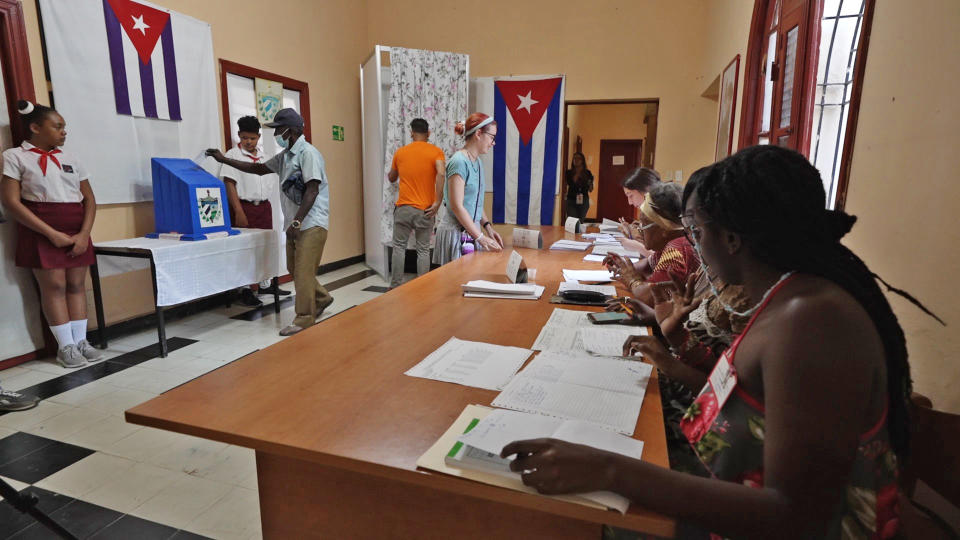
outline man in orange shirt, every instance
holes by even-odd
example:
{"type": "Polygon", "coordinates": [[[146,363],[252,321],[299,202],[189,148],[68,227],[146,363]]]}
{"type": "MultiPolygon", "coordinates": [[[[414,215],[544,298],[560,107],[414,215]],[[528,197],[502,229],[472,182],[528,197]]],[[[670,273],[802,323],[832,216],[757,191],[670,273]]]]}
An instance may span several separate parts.
{"type": "Polygon", "coordinates": [[[442,200],[441,195],[445,178],[445,158],[441,149],[427,142],[430,133],[427,121],[418,117],[410,123],[412,142],[398,149],[394,156],[388,178],[391,182],[399,181],[399,194],[394,215],[393,249],[390,287],[395,288],[402,282],[406,248],[411,231],[415,232],[417,255],[417,274],[422,275],[430,270],[430,239],[434,223],[434,219],[442,200]]]}

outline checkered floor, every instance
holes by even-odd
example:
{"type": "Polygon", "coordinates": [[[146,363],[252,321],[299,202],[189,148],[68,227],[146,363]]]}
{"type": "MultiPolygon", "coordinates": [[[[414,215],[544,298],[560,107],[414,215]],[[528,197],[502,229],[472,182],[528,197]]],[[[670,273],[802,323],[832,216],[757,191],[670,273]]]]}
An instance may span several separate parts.
{"type": "MultiPolygon", "coordinates": [[[[169,355],[160,359],[154,329],[110,340],[105,360],[78,370],[67,370],[50,360],[35,361],[0,371],[0,384],[5,389],[36,395],[44,400],[33,410],[0,414],[0,477],[16,489],[37,496],[39,508],[79,538],[115,539],[261,538],[255,462],[252,450],[184,435],[125,423],[123,412],[170,389],[283,339],[277,332],[293,318],[292,295],[281,301],[281,314],[275,314],[272,303],[257,309],[239,307],[221,308],[167,323],[169,355]]],[[[324,314],[324,319],[383,294],[387,284],[364,265],[356,265],[319,276],[336,300],[324,314]]],[[[4,501],[0,502],[0,538],[57,538],[50,531],[4,501]]]]}

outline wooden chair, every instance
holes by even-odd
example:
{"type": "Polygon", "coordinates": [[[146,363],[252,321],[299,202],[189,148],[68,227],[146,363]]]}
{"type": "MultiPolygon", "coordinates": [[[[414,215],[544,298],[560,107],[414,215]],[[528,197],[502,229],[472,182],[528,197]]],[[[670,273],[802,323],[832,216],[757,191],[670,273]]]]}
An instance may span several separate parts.
{"type": "Polygon", "coordinates": [[[960,415],[934,410],[930,398],[915,393],[912,398],[912,411],[913,432],[908,463],[904,467],[901,484],[905,497],[901,498],[902,508],[901,520],[903,531],[908,538],[960,538],[957,533],[941,518],[924,506],[914,501],[918,481],[922,481],[941,496],[955,506],[960,507],[960,415]]]}

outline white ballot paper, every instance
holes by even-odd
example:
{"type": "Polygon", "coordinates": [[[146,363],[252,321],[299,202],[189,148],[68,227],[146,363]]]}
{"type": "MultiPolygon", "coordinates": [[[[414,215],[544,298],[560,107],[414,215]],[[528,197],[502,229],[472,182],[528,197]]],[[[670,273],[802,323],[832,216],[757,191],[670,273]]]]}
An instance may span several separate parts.
{"type": "Polygon", "coordinates": [[[589,422],[604,428],[628,435],[633,434],[652,369],[651,365],[636,361],[592,356],[567,352],[549,351],[536,356],[526,368],[515,376],[492,402],[493,406],[565,419],[589,422]]]}
{"type": "Polygon", "coordinates": [[[612,273],[607,270],[579,270],[563,269],[562,274],[565,281],[608,282],[613,281],[614,277],[612,273]]]}
{"type": "Polygon", "coordinates": [[[474,387],[495,390],[502,389],[533,352],[528,349],[496,345],[479,342],[465,341],[452,337],[443,345],[405,373],[410,376],[454,383],[474,387]]]}

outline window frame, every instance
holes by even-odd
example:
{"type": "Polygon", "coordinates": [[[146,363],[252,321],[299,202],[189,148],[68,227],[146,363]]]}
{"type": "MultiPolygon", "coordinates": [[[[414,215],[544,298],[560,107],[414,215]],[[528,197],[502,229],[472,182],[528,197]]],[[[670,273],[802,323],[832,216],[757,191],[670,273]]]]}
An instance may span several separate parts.
{"type": "Polygon", "coordinates": [[[300,93],[300,113],[304,120],[304,126],[303,133],[306,140],[311,141],[311,129],[310,110],[309,87],[308,83],[263,70],[220,58],[219,63],[222,119],[224,128],[224,145],[228,150],[232,145],[232,135],[235,127],[231,125],[227,81],[227,75],[231,74],[252,79],[259,78],[280,82],[284,89],[293,90],[300,93]]]}

